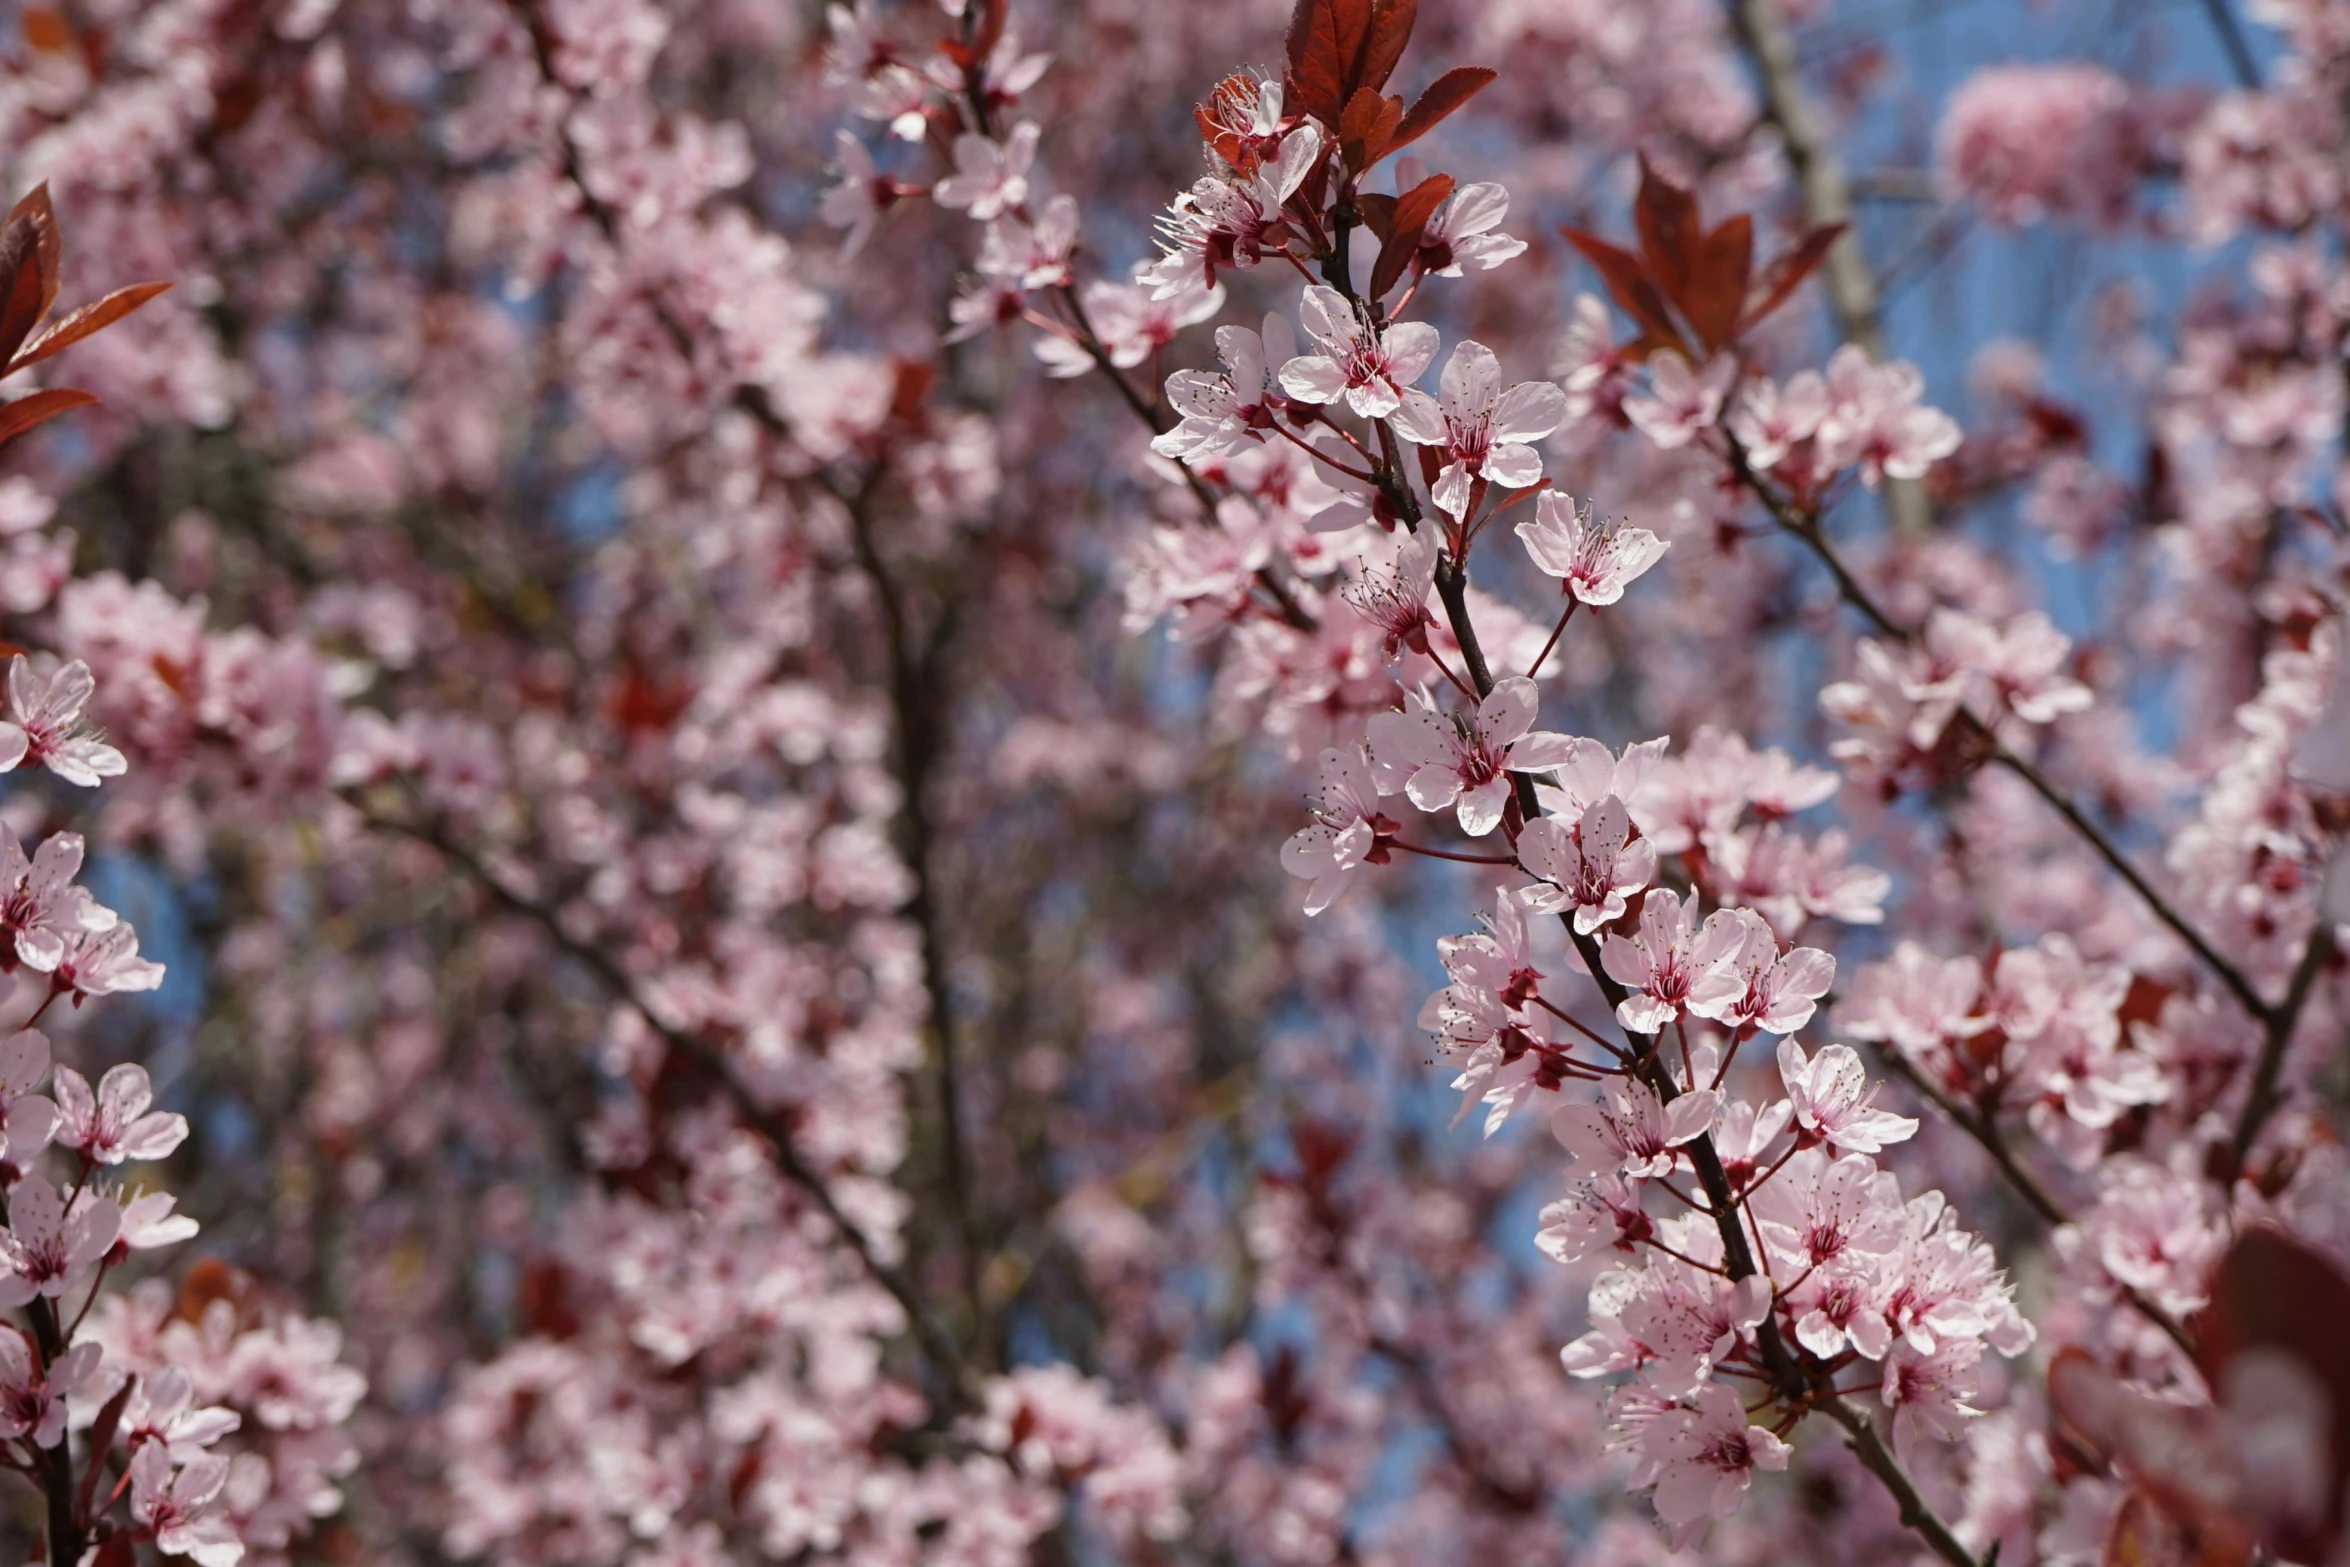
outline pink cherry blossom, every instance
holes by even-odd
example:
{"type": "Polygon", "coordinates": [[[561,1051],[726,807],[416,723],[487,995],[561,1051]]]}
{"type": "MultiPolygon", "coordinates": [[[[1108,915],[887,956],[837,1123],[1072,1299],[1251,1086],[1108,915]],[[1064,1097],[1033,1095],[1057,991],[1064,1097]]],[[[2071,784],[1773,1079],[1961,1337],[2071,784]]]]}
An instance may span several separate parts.
{"type": "Polygon", "coordinates": [[[1556,492],[1544,492],[1535,499],[1536,516],[1519,521],[1515,530],[1538,569],[1562,580],[1562,589],[1583,604],[1599,607],[1620,602],[1627,586],[1660,560],[1669,545],[1647,529],[1624,525],[1613,519],[1595,520],[1590,502],[1578,503],[1556,492]]]}
{"type": "Polygon", "coordinates": [[[1368,755],[1360,747],[1324,749],[1319,759],[1320,784],[1313,808],[1314,824],[1289,837],[1280,856],[1285,871],[1311,883],[1304,910],[1318,915],[1346,890],[1363,865],[1385,862],[1386,854],[1380,839],[1400,832],[1400,826],[1379,811],[1380,796],[1368,755]]]}
{"type": "Polygon", "coordinates": [[[227,1459],[204,1453],[176,1466],[163,1445],[152,1443],[141,1446],[131,1460],[132,1514],[152,1534],[157,1548],[166,1555],[185,1556],[202,1567],[236,1567],[246,1550],[231,1519],[218,1505],[231,1468],[227,1459]]]}
{"type": "Polygon", "coordinates": [[[11,1328],[0,1332],[0,1435],[24,1439],[41,1449],[55,1448],[65,1437],[69,1398],[78,1392],[101,1360],[102,1350],[94,1343],[80,1343],[58,1356],[45,1372],[36,1364],[32,1349],[20,1331],[11,1328]]]}
{"type": "Polygon", "coordinates": [[[1585,936],[1623,916],[1630,897],[1649,885],[1657,860],[1647,839],[1631,839],[1632,821],[1621,800],[1611,794],[1587,810],[1573,826],[1547,815],[1525,825],[1517,850],[1527,869],[1550,885],[1541,895],[1541,906],[1571,908],[1574,932],[1585,936]]]}
{"type": "Polygon", "coordinates": [[[1637,1180],[1669,1175],[1677,1162],[1675,1150],[1709,1132],[1720,1112],[1720,1094],[1702,1089],[1678,1095],[1668,1106],[1644,1083],[1611,1084],[1606,1106],[1571,1104],[1552,1112],[1552,1132],[1568,1151],[1597,1172],[1637,1180]]]}
{"type": "Polygon", "coordinates": [[[1726,911],[1743,935],[1728,965],[1737,982],[1736,991],[1717,990],[1701,1001],[1692,998],[1689,1010],[1736,1030],[1752,1027],[1773,1034],[1788,1035],[1806,1026],[1835,978],[1835,960],[1828,952],[1798,946],[1782,954],[1770,924],[1748,909],[1726,911]]]}
{"type": "Polygon", "coordinates": [[[1443,200],[1427,220],[1413,263],[1426,276],[1458,278],[1466,266],[1488,271],[1525,252],[1526,242],[1496,231],[1507,216],[1509,200],[1507,189],[1495,182],[1479,181],[1461,185],[1443,200]]]}
{"type": "Polygon", "coordinates": [[[1227,454],[1271,423],[1277,412],[1280,394],[1277,372],[1294,355],[1294,335],[1286,318],[1276,314],[1265,317],[1263,335],[1241,326],[1218,327],[1215,337],[1222,368],[1216,372],[1178,370],[1166,380],[1166,398],[1180,419],[1175,427],[1154,438],[1151,448],[1161,455],[1192,462],[1227,454]]]}
{"type": "Polygon", "coordinates": [[[1687,1009],[1708,1008],[1744,992],[1744,983],[1732,966],[1745,938],[1744,928],[1725,911],[1699,919],[1696,902],[1667,889],[1653,889],[1645,897],[1636,934],[1631,939],[1611,933],[1602,940],[1602,956],[1607,975],[1631,992],[1616,1008],[1617,1020],[1635,1033],[1654,1033],[1687,1009]]]}
{"type": "Polygon", "coordinates": [[[1860,348],[1847,345],[1831,356],[1825,375],[1830,408],[1817,431],[1821,467],[1831,471],[1857,465],[1864,483],[1873,488],[1886,476],[1914,480],[1957,449],[1962,435],[1957,423],[1939,411],[1922,405],[1923,379],[1915,367],[1900,362],[1874,366],[1860,348]]]}
{"type": "Polygon", "coordinates": [[[1778,1045],[1777,1062],[1798,1124],[1806,1135],[1846,1151],[1872,1154],[1915,1135],[1919,1122],[1871,1107],[1872,1093],[1860,1058],[1847,1046],[1831,1044],[1808,1059],[1798,1041],[1787,1037],[1778,1045]]]}
{"type": "Polygon", "coordinates": [[[153,1095],[146,1070],[135,1063],[123,1063],[106,1071],[94,1096],[86,1079],[70,1067],[58,1066],[53,1077],[58,1110],[57,1143],[100,1165],[166,1158],[188,1135],[186,1118],[175,1113],[148,1110],[153,1095]]]}
{"type": "Polygon", "coordinates": [[[1529,488],[1542,478],[1542,459],[1530,444],[1554,432],[1565,416],[1565,394],[1550,382],[1520,382],[1505,389],[1498,357],[1485,345],[1466,339],[1455,346],[1440,376],[1441,401],[1406,385],[1392,425],[1406,439],[1440,453],[1444,464],[1429,492],[1436,505],[1456,519],[1466,518],[1474,479],[1509,488],[1529,488]]]}
{"type": "Polygon", "coordinates": [[[970,132],[958,137],[954,145],[955,173],[936,182],[931,197],[942,207],[967,211],[974,220],[985,221],[1024,202],[1028,189],[1028,172],[1035,159],[1041,129],[1034,121],[1021,121],[1001,143],[970,132]]]}
{"type": "Polygon", "coordinates": [[[1743,1404],[1734,1390],[1717,1384],[1700,1390],[1693,1404],[1651,1427],[1643,1439],[1641,1475],[1655,1486],[1657,1512],[1677,1550],[1691,1545],[1711,1521],[1728,1517],[1739,1508],[1756,1469],[1786,1469],[1792,1449],[1766,1428],[1748,1424],[1743,1404]]]}
{"type": "Polygon", "coordinates": [[[103,742],[85,722],[84,713],[96,687],[89,667],[78,659],[65,664],[46,677],[35,673],[31,660],[20,654],[11,659],[8,676],[8,695],[12,722],[0,722],[0,772],[24,762],[44,765],[61,779],[86,787],[96,787],[103,778],[121,776],[128,766],[122,752],[103,742]]]}
{"type": "Polygon", "coordinates": [[[0,1304],[21,1305],[37,1297],[55,1301],[79,1281],[101,1260],[119,1232],[120,1207],[110,1199],[86,1190],[68,1211],[66,1195],[39,1175],[29,1175],[9,1192],[9,1226],[0,1233],[0,1261],[9,1271],[0,1274],[0,1304]]]}
{"type": "Polygon", "coordinates": [[[1688,445],[1699,432],[1714,425],[1738,369],[1734,360],[1719,356],[1698,370],[1677,352],[1663,350],[1649,360],[1649,392],[1624,399],[1623,414],[1658,448],[1671,451],[1688,445]]]}
{"type": "Polygon", "coordinates": [[[1424,693],[1414,696],[1410,708],[1374,715],[1369,727],[1370,750],[1384,790],[1390,781],[1398,783],[1420,810],[1433,812],[1454,806],[1462,829],[1473,837],[1485,836],[1500,824],[1511,789],[1510,772],[1550,768],[1566,758],[1567,736],[1532,729],[1540,702],[1534,683],[1520,676],[1499,681],[1474,714],[1443,715],[1424,693]]]}
{"type": "Polygon", "coordinates": [[[1343,400],[1354,413],[1363,418],[1386,418],[1402,407],[1402,392],[1421,378],[1440,344],[1436,330],[1425,323],[1406,321],[1378,327],[1364,321],[1342,294],[1318,283],[1306,288],[1300,314],[1306,334],[1324,352],[1290,359],[1279,371],[1284,392],[1303,402],[1327,405],[1343,400]]]}

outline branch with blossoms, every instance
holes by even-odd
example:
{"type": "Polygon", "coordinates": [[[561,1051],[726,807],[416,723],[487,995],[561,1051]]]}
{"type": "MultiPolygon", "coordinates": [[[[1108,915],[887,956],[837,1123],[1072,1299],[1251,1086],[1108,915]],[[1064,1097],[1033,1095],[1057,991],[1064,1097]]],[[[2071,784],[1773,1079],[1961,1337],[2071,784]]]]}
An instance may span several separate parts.
{"type": "MultiPolygon", "coordinates": [[[[1531,498],[1516,531],[1536,567],[1561,581],[1562,614],[1528,667],[1538,673],[1578,606],[1603,609],[1664,553],[1653,533],[1608,525],[1542,486],[1537,442],[1566,417],[1567,394],[1541,382],[1506,387],[1497,356],[1473,341],[1455,348],[1434,398],[1414,386],[1437,356],[1437,330],[1407,316],[1427,278],[1504,263],[1523,246],[1494,234],[1507,198],[1432,174],[1381,197],[1364,179],[1417,125],[1383,89],[1411,32],[1412,8],[1308,2],[1299,6],[1282,81],[1228,80],[1202,121],[1218,169],[1170,210],[1163,258],[1134,274],[1154,300],[1219,287],[1218,272],[1279,260],[1308,275],[1301,315],[1308,351],[1290,353],[1286,326],[1221,331],[1222,375],[1180,372],[1167,391],[1185,419],[1156,449],[1193,467],[1282,442],[1308,452],[1329,483],[1353,485],[1359,513],[1402,532],[1391,569],[1365,572],[1351,595],[1391,663],[1409,651],[1455,690],[1454,708],[1422,686],[1401,711],[1370,715],[1366,744],[1325,751],[1316,824],[1284,847],[1284,865],[1315,883],[1308,907],[1325,908],[1359,869],[1410,849],[1508,866],[1536,880],[1500,894],[1487,933],[1444,945],[1452,981],[1423,1014],[1465,1065],[1457,1082],[1495,1130],[1529,1094],[1599,1084],[1603,1103],[1557,1111],[1559,1137],[1592,1172],[1580,1196],[1546,1213],[1545,1248],[1568,1262],[1610,1245],[1641,1261],[1594,1295],[1595,1330],[1566,1353],[1574,1373],[1639,1372],[1612,1402],[1624,1440],[1643,1455],[1633,1474],[1679,1541],[1735,1506],[1753,1468],[1785,1466],[1785,1438],[1810,1412],[1830,1412],[1925,1542],[1953,1563],[1973,1559],[1926,1504],[1872,1418],[1847,1401],[1865,1386],[1881,1393],[1901,1448],[1950,1427],[1985,1345],[2014,1354],[2032,1337],[1982,1244],[1954,1228],[1932,1194],[1906,1203],[1872,1156],[1917,1124],[1874,1109],[1857,1057],[1840,1045],[1810,1056],[1793,1040],[1834,976],[1826,952],[1787,946],[1752,909],[1710,907],[1701,865],[1685,864],[1689,895],[1660,884],[1657,846],[1628,810],[1662,742],[1617,755],[1595,741],[1537,730],[1536,680],[1494,673],[1469,600],[1468,556],[1493,517],[1531,498]],[[1573,993],[1544,990],[1528,919],[1553,912],[1613,1015],[1621,1044],[1576,1017],[1573,993]],[[1380,803],[1399,794],[1481,840],[1500,830],[1508,852],[1470,855],[1407,842],[1380,803]],[[1736,1048],[1761,1031],[1778,1035],[1786,1101],[1724,1103],[1736,1048]],[[1433,590],[1460,669],[1430,640],[1433,590]],[[1358,229],[1380,240],[1366,275],[1352,251],[1358,229]],[[1651,1218],[1647,1193],[1682,1211],[1651,1218]]],[[[1717,347],[1785,301],[1825,248],[1817,236],[1756,283],[1743,224],[1708,234],[1662,198],[1643,203],[1652,246],[1679,269],[1670,304],[1646,294],[1660,427],[1720,399],[1724,373],[1669,372],[1684,319],[1717,347]]],[[[974,175],[1015,162],[1024,181],[1037,140],[1028,132],[999,155],[965,148],[974,175]]]]}

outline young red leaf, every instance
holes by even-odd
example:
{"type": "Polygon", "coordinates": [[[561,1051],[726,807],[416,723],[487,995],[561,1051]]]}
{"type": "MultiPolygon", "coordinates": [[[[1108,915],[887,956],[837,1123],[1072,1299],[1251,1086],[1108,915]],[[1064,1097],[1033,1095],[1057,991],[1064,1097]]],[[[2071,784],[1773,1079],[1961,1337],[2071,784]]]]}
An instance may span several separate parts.
{"type": "Polygon", "coordinates": [[[1389,102],[1371,87],[1357,88],[1348,102],[1338,126],[1341,154],[1349,171],[1359,174],[1377,160],[1385,150],[1384,120],[1386,133],[1391,133],[1395,117],[1400,113],[1400,105],[1390,109],[1389,102]]]}
{"type": "Polygon", "coordinates": [[[37,252],[41,285],[40,311],[45,312],[53,305],[59,289],[62,240],[45,180],[18,201],[8,215],[9,223],[21,218],[33,225],[38,235],[37,252]]]}
{"type": "Polygon", "coordinates": [[[124,287],[79,308],[59,320],[6,366],[5,374],[42,361],[132,313],[172,286],[159,282],[124,287]]]}
{"type": "Polygon", "coordinates": [[[1731,339],[1744,306],[1752,263],[1753,239],[1751,218],[1743,213],[1722,224],[1696,246],[1692,266],[1678,302],[1686,320],[1710,353],[1731,339]]]}
{"type": "Polygon", "coordinates": [[[59,415],[76,408],[98,404],[99,399],[86,391],[59,388],[39,391],[0,406],[0,443],[4,443],[59,415]]]}
{"type": "Polygon", "coordinates": [[[1381,299],[1402,275],[1417,248],[1429,218],[1455,186],[1451,175],[1431,175],[1397,199],[1390,230],[1375,262],[1369,288],[1369,299],[1381,299]]]}
{"type": "MultiPolygon", "coordinates": [[[[136,1377],[127,1380],[102,1407],[88,1437],[89,1451],[94,1455],[103,1455],[110,1449],[123,1412],[137,1383],[136,1377]]],[[[83,1480],[77,1502],[77,1514],[86,1527],[91,1520],[91,1508],[97,1483],[107,1467],[93,1456],[83,1480]]]]}
{"type": "Polygon", "coordinates": [[[1356,208],[1363,226],[1385,243],[1392,231],[1397,197],[1383,194],[1361,194],[1356,197],[1356,208]]]}
{"type": "Polygon", "coordinates": [[[1650,274],[1669,297],[1679,302],[1689,280],[1702,232],[1698,206],[1693,193],[1662,178],[1642,155],[1639,161],[1641,180],[1635,203],[1635,219],[1643,256],[1650,274]]]}
{"type": "Polygon", "coordinates": [[[1829,248],[1842,233],[1846,225],[1836,222],[1809,230],[1792,250],[1774,259],[1755,286],[1755,294],[1739,320],[1737,330],[1743,333],[1778,309],[1822,262],[1829,248]]]}
{"type": "Polygon", "coordinates": [[[40,236],[31,222],[20,218],[8,221],[0,230],[0,364],[5,364],[36,325],[43,311],[37,252],[40,236]]]}
{"type": "Polygon", "coordinates": [[[1561,234],[1598,270],[1612,298],[1660,345],[1686,349],[1680,333],[1674,325],[1662,295],[1643,268],[1639,258],[1586,231],[1562,227],[1561,234]]]}
{"type": "Polygon", "coordinates": [[[1398,63],[1415,25],[1418,0],[1378,0],[1352,81],[1356,88],[1383,89],[1398,63]]]}
{"type": "Polygon", "coordinates": [[[1391,143],[1390,151],[1396,150],[1418,139],[1459,108],[1497,77],[1496,71],[1482,67],[1460,67],[1444,73],[1422,93],[1403,116],[1391,143]]]}
{"type": "Polygon", "coordinates": [[[1370,0],[1299,0],[1287,37],[1289,68],[1285,105],[1334,126],[1343,114],[1347,65],[1352,53],[1341,47],[1341,5],[1365,10],[1370,0]]]}

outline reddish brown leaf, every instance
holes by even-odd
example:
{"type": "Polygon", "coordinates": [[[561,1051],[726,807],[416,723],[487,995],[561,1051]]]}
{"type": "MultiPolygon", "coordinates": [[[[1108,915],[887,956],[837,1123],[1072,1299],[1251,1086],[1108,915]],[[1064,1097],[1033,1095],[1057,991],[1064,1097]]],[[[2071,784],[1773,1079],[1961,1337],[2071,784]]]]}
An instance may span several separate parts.
{"type": "Polygon", "coordinates": [[[42,312],[38,259],[39,232],[29,220],[15,219],[0,227],[0,364],[5,364],[37,323],[42,312]]]}
{"type": "Polygon", "coordinates": [[[1384,243],[1391,233],[1397,202],[1397,197],[1381,194],[1363,194],[1356,197],[1356,208],[1364,226],[1384,243]]]}
{"type": "Polygon", "coordinates": [[[1288,74],[1285,105],[1334,126],[1343,113],[1350,49],[1342,48],[1342,6],[1356,22],[1349,35],[1359,41],[1370,0],[1298,0],[1287,35],[1288,74]]]}
{"type": "Polygon", "coordinates": [[[1450,175],[1432,175],[1398,197],[1389,231],[1373,267],[1368,296],[1373,300],[1381,299],[1402,275],[1418,246],[1426,225],[1439,204],[1450,194],[1455,183],[1450,175]]]}
{"type": "Polygon", "coordinates": [[[1693,194],[1659,176],[1643,155],[1639,161],[1641,180],[1635,203],[1635,221],[1648,271],[1668,296],[1678,301],[1688,285],[1702,233],[1698,205],[1693,194]]]}
{"type": "Polygon", "coordinates": [[[170,283],[149,283],[122,288],[79,308],[57,321],[17,357],[7,363],[6,374],[42,361],[132,313],[171,287],[170,283]]]}
{"type": "Polygon", "coordinates": [[[1672,346],[1686,351],[1681,335],[1672,322],[1663,298],[1636,256],[1586,231],[1562,227],[1561,233],[1598,271],[1616,303],[1635,319],[1657,346],[1672,346]]]}
{"type": "Polygon", "coordinates": [[[1376,0],[1375,10],[1350,84],[1356,89],[1382,90],[1396,67],[1412,33],[1419,0],[1376,0]]]}
{"type": "Polygon", "coordinates": [[[1778,309],[1823,261],[1829,248],[1842,233],[1845,225],[1838,223],[1815,228],[1806,233],[1793,249],[1774,259],[1755,286],[1755,295],[1740,318],[1738,332],[1749,329],[1778,309]]]}
{"type": "Polygon", "coordinates": [[[1342,157],[1349,171],[1359,174],[1376,159],[1370,149],[1372,140],[1378,133],[1379,124],[1386,102],[1375,90],[1365,87],[1357,89],[1347,103],[1338,126],[1338,138],[1342,157]]]}
{"type": "Polygon", "coordinates": [[[1418,139],[1459,108],[1497,77],[1497,73],[1485,67],[1460,67],[1443,74],[1423,92],[1404,115],[1396,131],[1389,150],[1396,150],[1418,139]]]}
{"type": "Polygon", "coordinates": [[[59,415],[76,408],[98,404],[99,399],[86,391],[59,388],[39,391],[0,406],[0,443],[4,443],[59,415]]]}
{"type": "Polygon", "coordinates": [[[1709,353],[1731,340],[1744,306],[1752,265],[1753,239],[1751,218],[1743,213],[1722,224],[1697,245],[1689,275],[1677,301],[1683,315],[1709,353]]]}
{"type": "MultiPolygon", "coordinates": [[[[128,1378],[102,1407],[89,1435],[89,1453],[102,1456],[110,1449],[123,1412],[138,1380],[128,1378]]],[[[77,1512],[86,1525],[90,1520],[92,1503],[97,1483],[107,1467],[94,1456],[87,1468],[78,1496],[77,1512]]]]}
{"type": "Polygon", "coordinates": [[[59,288],[61,252],[61,237],[45,180],[20,199],[8,215],[9,222],[22,218],[33,224],[39,236],[38,255],[41,284],[41,309],[44,313],[53,304],[59,288]]]}

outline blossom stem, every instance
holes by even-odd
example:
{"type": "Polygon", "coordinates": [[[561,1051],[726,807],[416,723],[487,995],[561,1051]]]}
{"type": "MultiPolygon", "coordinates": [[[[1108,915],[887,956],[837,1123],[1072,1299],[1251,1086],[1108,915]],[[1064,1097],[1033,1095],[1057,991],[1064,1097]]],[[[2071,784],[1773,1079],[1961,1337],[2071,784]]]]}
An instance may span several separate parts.
{"type": "Polygon", "coordinates": [[[1526,676],[1530,679],[1536,678],[1550,654],[1557,645],[1568,623],[1572,618],[1580,601],[1569,595],[1564,610],[1546,641],[1527,669],[1526,676]]]}
{"type": "Polygon", "coordinates": [[[1703,1262],[1661,1241],[1650,1237],[1644,1238],[1643,1243],[1660,1252],[1694,1268],[1719,1277],[1729,1278],[1727,1271],[1718,1265],[1703,1262]]]}
{"type": "Polygon", "coordinates": [[[1276,420],[1271,427],[1286,440],[1335,471],[1361,483],[1376,485],[1377,479],[1370,472],[1352,467],[1311,446],[1276,420]]]}

